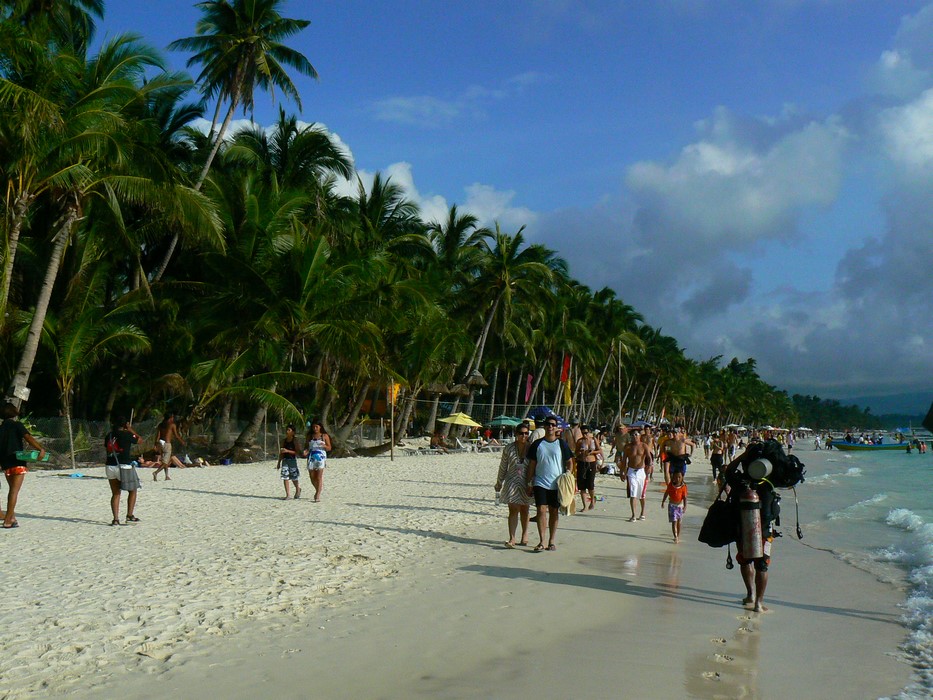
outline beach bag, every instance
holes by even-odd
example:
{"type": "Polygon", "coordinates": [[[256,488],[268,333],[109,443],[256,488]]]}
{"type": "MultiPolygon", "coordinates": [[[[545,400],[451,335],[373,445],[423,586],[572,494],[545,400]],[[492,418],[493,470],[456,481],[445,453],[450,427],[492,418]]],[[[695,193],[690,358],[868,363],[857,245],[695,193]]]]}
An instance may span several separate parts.
{"type": "Polygon", "coordinates": [[[735,503],[729,500],[721,500],[722,490],[716,499],[711,505],[701,527],[698,540],[712,547],[719,547],[726,546],[738,540],[739,526],[739,514],[735,503]]]}

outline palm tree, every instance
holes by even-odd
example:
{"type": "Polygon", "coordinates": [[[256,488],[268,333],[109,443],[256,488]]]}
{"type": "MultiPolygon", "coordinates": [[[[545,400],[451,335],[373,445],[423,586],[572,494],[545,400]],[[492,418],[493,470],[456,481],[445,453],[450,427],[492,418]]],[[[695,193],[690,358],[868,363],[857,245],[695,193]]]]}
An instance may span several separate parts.
{"type": "MultiPolygon", "coordinates": [[[[214,138],[211,150],[194,185],[195,190],[200,190],[222,143],[232,117],[238,107],[251,112],[254,104],[254,93],[257,87],[274,93],[275,88],[294,100],[301,110],[300,94],[282,64],[316,80],[317,72],[305,56],[280,42],[310,25],[309,20],[283,18],[278,11],[284,0],[207,0],[198,4],[203,14],[196,27],[196,36],[176,40],[169,45],[170,50],[195,51],[187,66],[199,65],[203,67],[197,79],[206,100],[217,99],[217,105],[210,132],[213,136],[221,107],[225,102],[228,106],[222,125],[214,138]]],[[[161,279],[178,243],[177,233],[171,240],[162,262],[154,275],[154,282],[161,279]]]]}
{"type": "MultiPolygon", "coordinates": [[[[133,148],[124,127],[127,108],[136,102],[146,68],[162,68],[161,58],[131,35],[123,35],[105,44],[93,59],[63,54],[58,57],[65,65],[62,81],[52,100],[28,91],[21,103],[42,101],[53,116],[46,124],[49,141],[47,158],[55,165],[47,170],[56,173],[68,171],[68,177],[52,178],[45,194],[45,206],[56,213],[46,269],[21,357],[13,381],[14,388],[27,386],[35,359],[41,332],[65,250],[92,197],[98,196],[111,207],[119,207],[119,201],[151,205],[178,219],[197,219],[196,227],[206,230],[217,224],[203,197],[180,188],[165,190],[154,186],[152,179],[122,172],[120,164],[127,161],[133,148]]],[[[23,90],[5,93],[0,89],[0,104],[5,95],[16,93],[23,97],[23,90]]]]}
{"type": "Polygon", "coordinates": [[[135,325],[127,320],[135,308],[129,304],[119,304],[114,308],[107,311],[102,304],[102,288],[106,272],[102,266],[98,266],[97,271],[86,284],[73,288],[66,299],[63,316],[50,325],[56,328],[52,342],[57,368],[57,381],[60,392],[63,412],[68,426],[69,440],[72,469],[76,466],[71,418],[73,414],[72,396],[76,381],[107,357],[122,353],[142,352],[150,347],[148,337],[135,325]]]}

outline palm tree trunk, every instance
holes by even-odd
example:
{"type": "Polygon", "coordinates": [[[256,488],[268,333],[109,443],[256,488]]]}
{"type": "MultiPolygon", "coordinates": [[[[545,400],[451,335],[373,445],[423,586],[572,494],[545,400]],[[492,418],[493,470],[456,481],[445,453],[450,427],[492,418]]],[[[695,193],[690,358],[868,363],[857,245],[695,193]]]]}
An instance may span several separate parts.
{"type": "MultiPolygon", "coordinates": [[[[197,192],[199,192],[210,170],[212,163],[218,152],[237,105],[237,91],[234,92],[229,108],[206,161],[193,188],[197,192]]],[[[174,233],[164,257],[153,277],[153,282],[158,282],[164,274],[176,248],[179,240],[179,233],[174,233]]]]}
{"type": "Polygon", "coordinates": [[[599,396],[605,376],[614,354],[614,349],[611,349],[603,368],[602,372],[598,381],[594,396],[594,400],[591,404],[590,409],[586,416],[586,422],[588,423],[592,420],[595,408],[597,404],[596,398],[599,396]]]}
{"type": "MultiPolygon", "coordinates": [[[[44,280],[38,298],[33,318],[28,331],[22,355],[13,379],[13,387],[27,387],[37,352],[41,333],[47,313],[52,293],[67,242],[70,238],[72,228],[79,215],[77,202],[72,202],[68,207],[61,225],[54,237],[44,280]]],[[[12,396],[11,400],[17,407],[21,406],[22,400],[12,396]]]]}
{"type": "Polygon", "coordinates": [[[358,393],[356,401],[351,411],[344,422],[337,431],[338,440],[343,443],[349,438],[364,404],[370,388],[371,384],[368,380],[363,385],[361,389],[358,393]]]}
{"type": "Polygon", "coordinates": [[[521,389],[523,381],[525,378],[525,368],[523,365],[519,372],[514,397],[514,403],[512,412],[506,410],[507,414],[514,416],[518,413],[518,409],[521,389]]]}
{"type": "Polygon", "coordinates": [[[427,422],[425,428],[425,432],[433,436],[434,430],[435,432],[436,421],[439,405],[440,397],[440,393],[435,393],[427,422]]]}
{"type": "Polygon", "coordinates": [[[212,447],[218,447],[221,443],[227,439],[230,431],[230,422],[231,410],[233,403],[232,397],[227,396],[223,399],[220,410],[215,418],[212,434],[211,443],[212,447]]]}
{"type": "Polygon", "coordinates": [[[234,442],[234,447],[245,448],[250,447],[255,439],[263,420],[266,416],[267,410],[265,406],[259,406],[246,426],[234,442]]]}
{"type": "Polygon", "coordinates": [[[68,431],[69,445],[69,449],[71,465],[72,470],[76,469],[76,459],[71,414],[70,399],[66,396],[63,401],[64,412],[68,431]]]}
{"type": "Polygon", "coordinates": [[[499,371],[499,367],[497,364],[494,370],[493,379],[491,387],[490,399],[490,403],[487,422],[491,421],[494,416],[495,401],[496,395],[499,371]]]}
{"type": "Polygon", "coordinates": [[[21,230],[34,196],[26,194],[22,194],[15,199],[12,209],[13,215],[7,243],[7,248],[4,260],[3,276],[0,280],[3,284],[0,288],[0,329],[3,328],[11,285],[15,259],[21,230]]]}

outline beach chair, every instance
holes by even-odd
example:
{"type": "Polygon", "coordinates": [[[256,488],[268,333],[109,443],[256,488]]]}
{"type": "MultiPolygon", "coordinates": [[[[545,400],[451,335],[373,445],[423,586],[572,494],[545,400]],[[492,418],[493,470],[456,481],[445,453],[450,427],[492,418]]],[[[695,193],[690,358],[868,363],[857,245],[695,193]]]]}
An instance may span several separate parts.
{"type": "Polygon", "coordinates": [[[456,447],[452,447],[448,448],[450,453],[458,453],[469,452],[471,451],[471,447],[463,444],[459,438],[455,438],[456,447]]]}

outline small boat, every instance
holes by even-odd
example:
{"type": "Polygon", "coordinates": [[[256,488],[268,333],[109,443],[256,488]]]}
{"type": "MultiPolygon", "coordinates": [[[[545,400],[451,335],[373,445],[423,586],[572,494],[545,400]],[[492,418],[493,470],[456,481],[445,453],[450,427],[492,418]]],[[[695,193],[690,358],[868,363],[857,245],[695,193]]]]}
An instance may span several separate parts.
{"type": "Polygon", "coordinates": [[[832,441],[832,448],[844,451],[865,451],[869,452],[873,451],[896,450],[906,451],[907,447],[909,443],[905,442],[894,443],[872,444],[855,443],[844,441],[832,441]]]}

